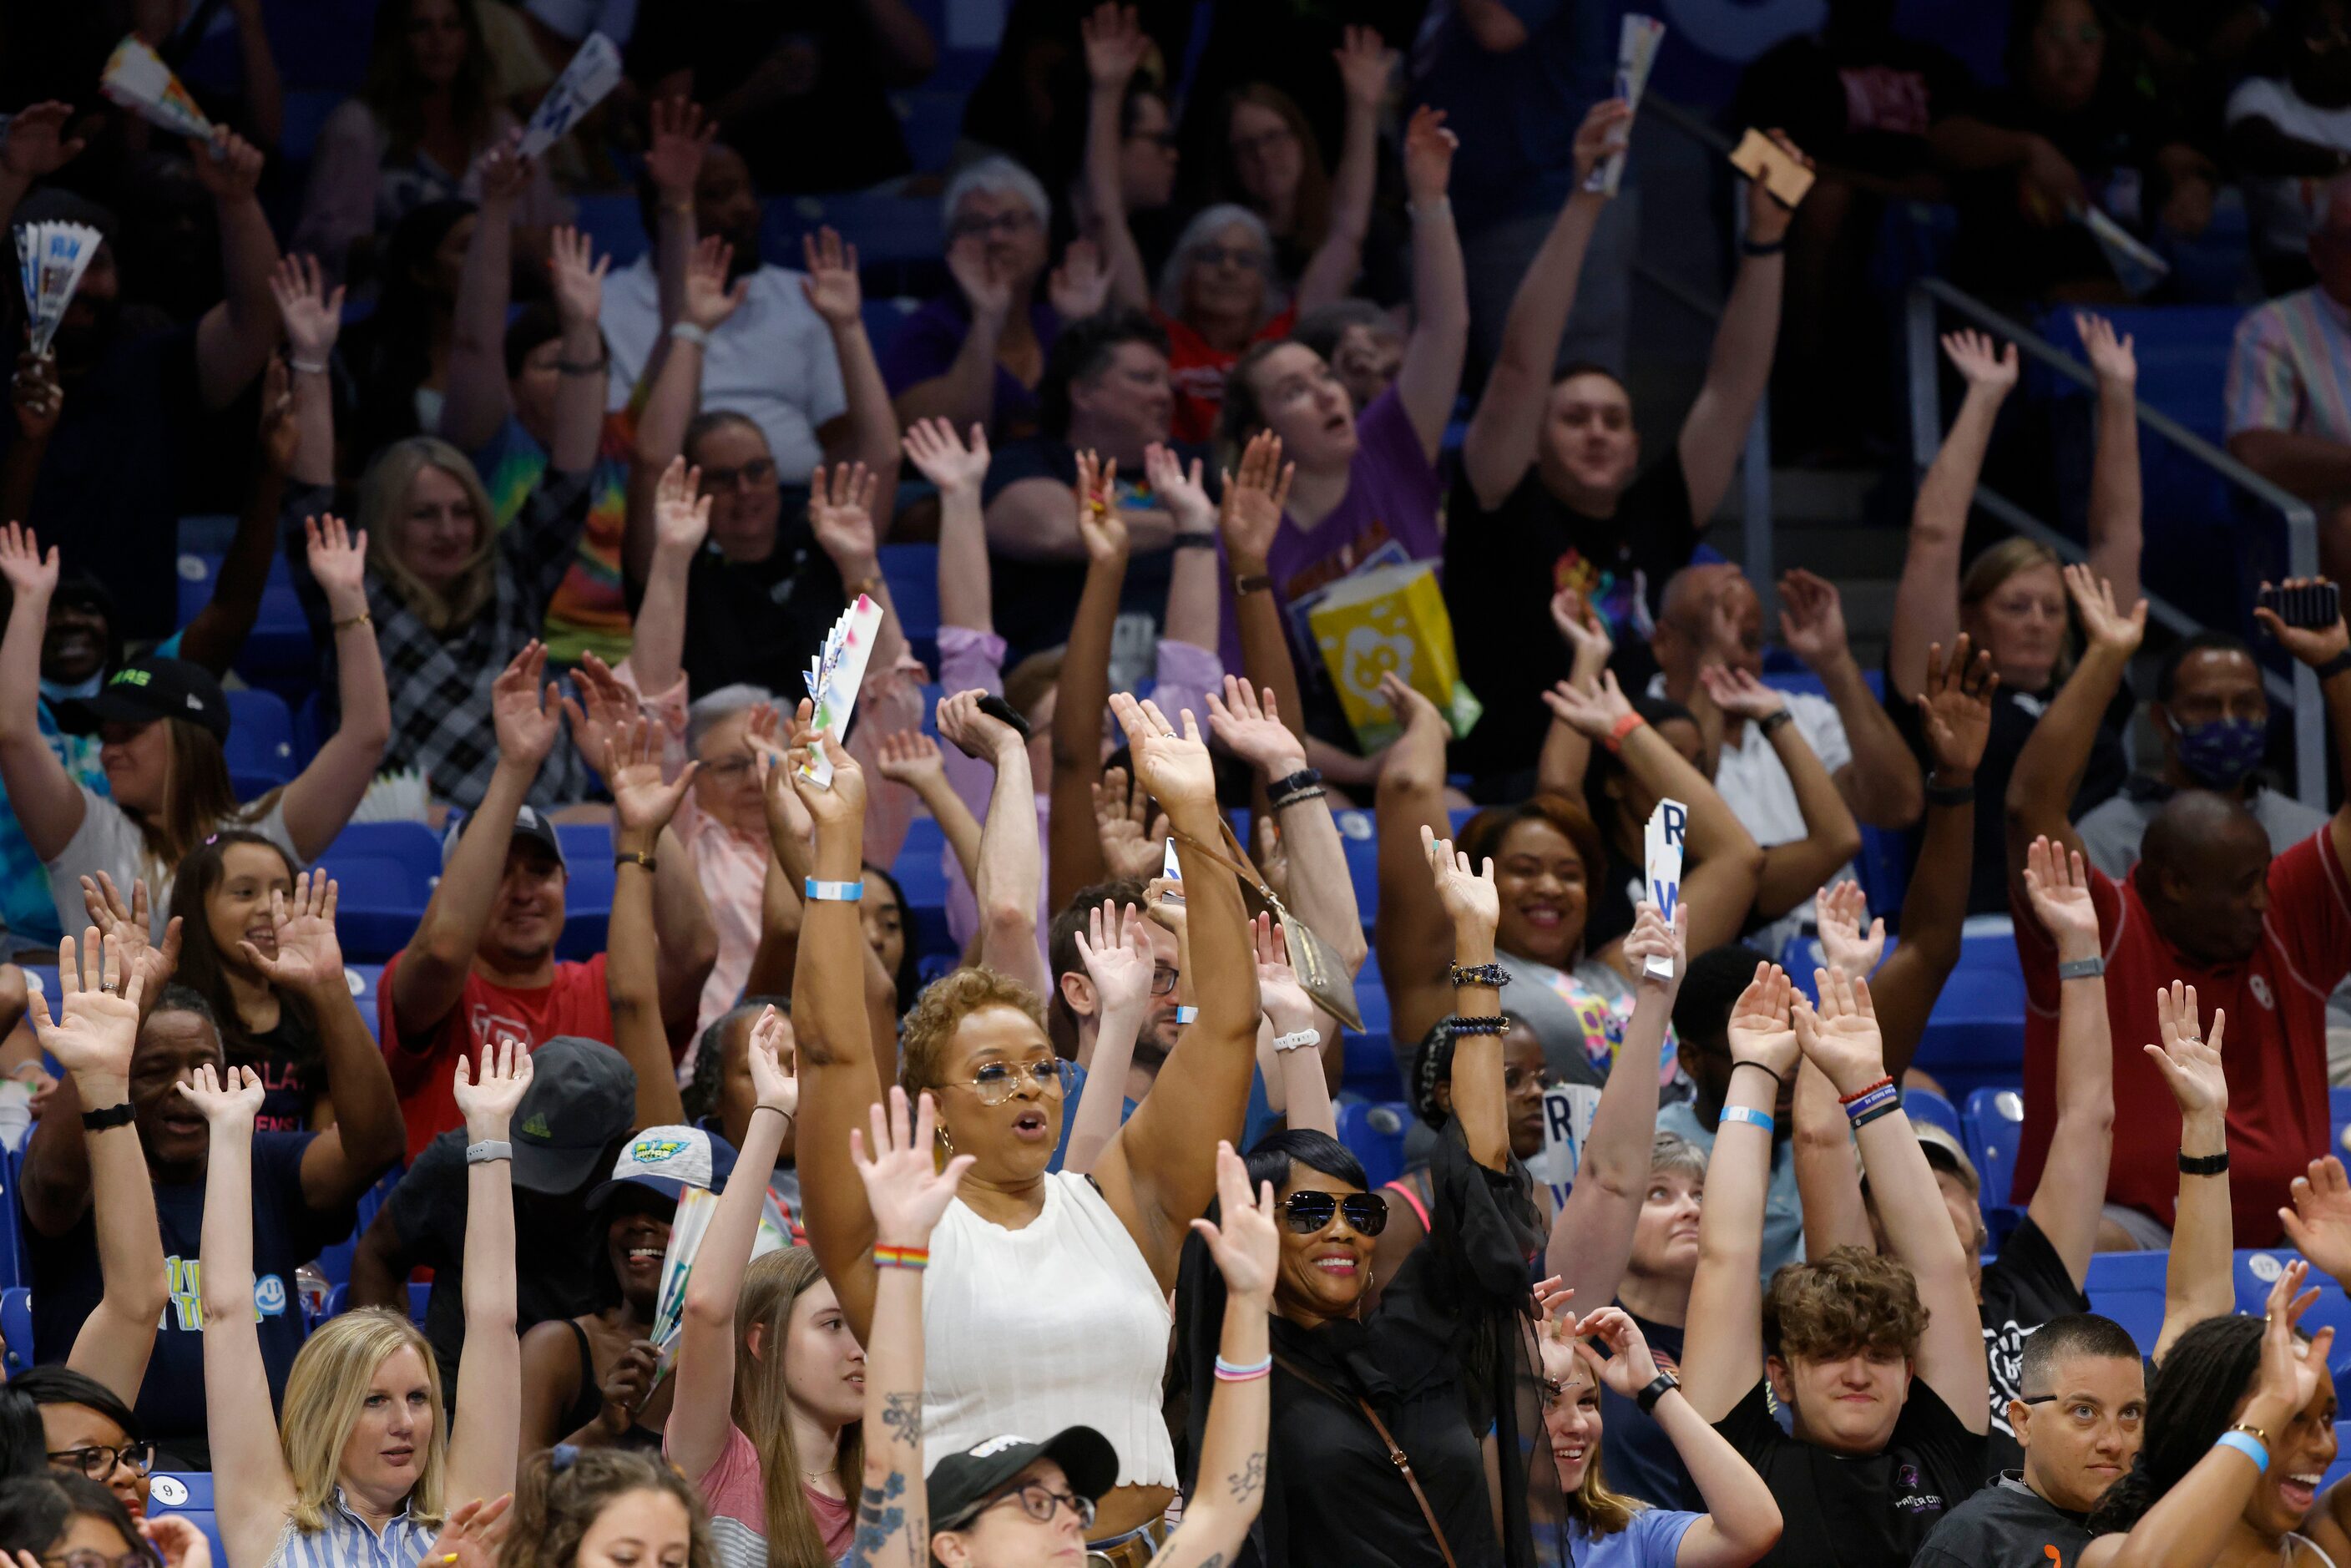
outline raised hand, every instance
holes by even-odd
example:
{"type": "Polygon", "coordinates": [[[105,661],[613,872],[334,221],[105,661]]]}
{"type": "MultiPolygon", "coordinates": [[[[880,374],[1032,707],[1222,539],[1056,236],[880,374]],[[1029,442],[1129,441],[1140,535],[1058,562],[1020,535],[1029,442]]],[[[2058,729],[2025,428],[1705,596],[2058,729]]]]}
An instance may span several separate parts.
{"type": "MultiPolygon", "coordinates": [[[[209,1542],[200,1528],[183,1515],[159,1515],[133,1521],[138,1534],[148,1543],[165,1568],[213,1568],[209,1542]]],[[[473,1563],[465,1568],[488,1568],[486,1563],[473,1563]]]]}
{"type": "Polygon", "coordinates": [[[28,443],[45,443],[53,433],[62,412],[63,392],[57,378],[54,354],[36,354],[28,350],[19,355],[10,389],[10,398],[21,433],[28,443]]]}
{"type": "Polygon", "coordinates": [[[1178,534],[1211,535],[1217,527],[1217,510],[1208,499],[1202,477],[1202,460],[1194,457],[1187,470],[1180,458],[1166,445],[1155,442],[1147,445],[1144,452],[1144,474],[1154,497],[1170,512],[1178,534]]]}
{"type": "Polygon", "coordinates": [[[509,1037],[501,1036],[496,1044],[481,1047],[479,1077],[475,1075],[468,1059],[461,1053],[454,1069],[454,1095],[470,1143],[505,1140],[515,1110],[532,1081],[533,1068],[529,1048],[509,1037]]]}
{"type": "Polygon", "coordinates": [[[1433,727],[1439,736],[1450,737],[1450,725],[1445,716],[1427,696],[1390,670],[1384,674],[1376,689],[1380,699],[1387,705],[1398,724],[1408,737],[1416,731],[1433,727]]]}
{"type": "Polygon", "coordinates": [[[816,732],[810,724],[810,704],[804,698],[787,770],[789,782],[815,828],[838,831],[862,825],[866,801],[866,785],[862,767],[830,731],[816,732]],[[819,747],[833,768],[830,788],[820,786],[800,770],[819,747]]]}
{"type": "Polygon", "coordinates": [[[1280,439],[1268,429],[1252,437],[1244,449],[1238,472],[1224,474],[1219,521],[1228,555],[1237,571],[1262,570],[1271,544],[1282,519],[1296,465],[1282,463],[1280,439]]]}
{"type": "Polygon", "coordinates": [[[750,281],[747,277],[729,283],[735,247],[721,236],[709,235],[697,241],[684,274],[682,319],[707,333],[723,324],[746,301],[750,281]]]}
{"type": "Polygon", "coordinates": [[[1643,1334],[1628,1314],[1617,1307],[1603,1307],[1583,1317],[1574,1327],[1577,1353],[1600,1384],[1625,1398],[1634,1398],[1659,1375],[1659,1369],[1643,1334]],[[1610,1353],[1604,1357],[1590,1341],[1596,1341],[1610,1353]]]}
{"type": "Polygon", "coordinates": [[[1252,1202],[1246,1165],[1228,1141],[1218,1140],[1217,1155],[1218,1219],[1195,1218],[1189,1224],[1202,1237],[1226,1281],[1230,1295],[1265,1311],[1270,1306],[1280,1265],[1280,1245],[1272,1183],[1263,1183],[1252,1202]]]}
{"type": "Polygon", "coordinates": [[[209,141],[192,138],[187,141],[194,179],[216,204],[224,205],[253,199],[263,170],[264,155],[256,145],[224,127],[216,126],[209,141]]]}
{"type": "Polygon", "coordinates": [[[1698,679],[1708,696],[1724,714],[1757,722],[1786,708],[1786,695],[1764,683],[1742,667],[1707,664],[1698,669],[1698,679]]]}
{"type": "Polygon", "coordinates": [[[1661,992],[1670,1002],[1687,972],[1687,905],[1677,902],[1673,918],[1669,922],[1654,904],[1645,901],[1637,906],[1634,926],[1624,939],[1624,953],[1634,969],[1637,988],[1661,992]],[[1649,970],[1646,960],[1654,957],[1667,959],[1671,977],[1661,978],[1649,970]]]}
{"type": "Polygon", "coordinates": [[[942,417],[915,421],[905,432],[901,445],[912,465],[945,495],[978,495],[992,458],[984,425],[976,423],[970,427],[968,444],[957,438],[952,423],[942,417]]]}
{"type": "Polygon", "coordinates": [[[34,530],[13,522],[0,527],[0,577],[18,598],[34,595],[44,601],[54,591],[59,576],[59,556],[55,545],[43,554],[34,530]]]}
{"type": "Polygon", "coordinates": [[[645,156],[645,167],[665,205],[691,210],[703,157],[717,129],[716,121],[705,120],[698,105],[684,98],[653,100],[650,108],[651,142],[645,156]]]}
{"type": "Polygon", "coordinates": [[[2273,1285],[2265,1304],[2265,1325],[2253,1396],[2244,1410],[2248,1418],[2273,1430],[2304,1409],[2315,1395],[2326,1370],[2335,1331],[2331,1325],[2318,1329],[2305,1342],[2295,1333],[2295,1324],[2319,1296],[2317,1290],[2304,1290],[2311,1265],[2299,1258],[2286,1264],[2273,1285]]]}
{"type": "Polygon", "coordinates": [[[1302,744],[1280,718],[1274,689],[1265,687],[1261,695],[1249,684],[1229,674],[1224,677],[1222,696],[1213,691],[1207,694],[1212,737],[1234,755],[1255,767],[1268,781],[1277,780],[1302,769],[1307,762],[1302,744]]]}
{"type": "Polygon", "coordinates": [[[520,198],[533,171],[533,162],[520,153],[521,131],[517,128],[482,152],[475,163],[481,207],[509,210],[520,198]]]}
{"type": "Polygon", "coordinates": [[[1999,347],[1989,336],[1969,328],[1942,335],[1941,343],[1946,354],[1967,384],[1970,393],[1980,390],[2001,399],[2017,384],[2021,364],[2014,343],[1999,347]]]}
{"type": "Polygon", "coordinates": [[[595,325],[600,316],[602,281],[611,266],[611,256],[595,257],[592,240],[580,230],[566,226],[553,230],[549,260],[550,284],[559,320],[566,329],[595,325]]]}
{"type": "Polygon", "coordinates": [[[927,785],[944,786],[946,778],[943,758],[936,740],[918,731],[898,731],[881,737],[876,768],[884,779],[920,792],[927,785]]]}
{"type": "Polygon", "coordinates": [[[1285,932],[1270,913],[1259,913],[1252,922],[1262,1012],[1272,1022],[1277,1037],[1315,1027],[1316,1005],[1298,978],[1289,953],[1285,932]]]}
{"type": "Polygon", "coordinates": [[[820,546],[837,562],[862,563],[876,556],[876,541],[872,510],[880,477],[861,463],[833,465],[828,492],[825,468],[821,464],[813,471],[808,516],[820,546]]]}
{"type": "Polygon", "coordinates": [[[2184,1119],[2199,1114],[2224,1117],[2227,1107],[2227,1087],[2222,1051],[2226,1018],[2225,1009],[2216,1009],[2209,1037],[2200,1037],[2196,988],[2175,980],[2157,992],[2158,1017],[2160,1043],[2142,1046],[2171,1090],[2184,1119]]]}
{"type": "Polygon", "coordinates": [[[1069,242],[1061,265],[1053,269],[1048,277],[1048,298],[1056,314],[1066,323],[1099,314],[1107,303],[1112,280],[1095,244],[1091,239],[1078,238],[1069,242]]]}
{"type": "Polygon", "coordinates": [[[1597,102],[1588,110],[1574,136],[1572,150],[1575,176],[1573,190],[1579,193],[1588,193],[1601,200],[1608,199],[1606,192],[1590,192],[1591,175],[1628,139],[1634,112],[1623,99],[1610,99],[1597,102]]]}
{"type": "Polygon", "coordinates": [[[1008,750],[1024,746],[1026,739],[1017,728],[981,708],[979,701],[989,694],[977,688],[943,696],[935,714],[938,733],[971,758],[994,763],[1008,750]]]}
{"type": "Polygon", "coordinates": [[[1792,997],[1791,1016],[1802,1054],[1822,1070],[1843,1095],[1860,1092],[1885,1076],[1882,1039],[1866,981],[1851,979],[1837,970],[1817,969],[1814,974],[1821,1000],[1816,1008],[1800,992],[1792,997]]]}
{"type": "Polygon", "coordinates": [[[1380,32],[1374,27],[1349,26],[1343,28],[1342,45],[1332,52],[1349,103],[1375,110],[1384,98],[1398,58],[1397,52],[1388,47],[1380,32]]]}
{"type": "Polygon", "coordinates": [[[1800,1048],[1792,1019],[1792,982],[1777,964],[1759,963],[1751,982],[1735,1001],[1728,1025],[1727,1040],[1733,1061],[1755,1061],[1786,1082],[1799,1058],[1800,1048]]]}
{"type": "Polygon", "coordinates": [[[1459,934],[1481,934],[1489,940],[1499,919],[1499,900],[1490,856],[1474,869],[1468,856],[1458,852],[1450,839],[1438,839],[1426,822],[1421,827],[1421,839],[1440,904],[1459,934]]]}
{"type": "Polygon", "coordinates": [[[748,1042],[747,1059],[757,1106],[780,1111],[789,1118],[796,1115],[800,1089],[792,1064],[787,1061],[783,1046],[785,1025],[782,1017],[773,1005],[767,1006],[755,1024],[748,1042]]]}
{"type": "Polygon", "coordinates": [[[1970,638],[1964,632],[1957,638],[1949,664],[1946,666],[1940,643],[1930,644],[1925,692],[1913,695],[1935,772],[1944,784],[1969,782],[1981,759],[1988,740],[1992,699],[2001,684],[1987,649],[1970,657],[1970,638]]]}
{"type": "Polygon", "coordinates": [[[1135,778],[1173,818],[1181,807],[1215,810],[1215,780],[1212,762],[1192,712],[1182,710],[1183,732],[1179,735],[1153,702],[1136,700],[1130,693],[1113,693],[1109,703],[1128,739],[1135,778]]]}
{"type": "Polygon", "coordinates": [[[1099,907],[1089,910],[1087,927],[1078,932],[1075,938],[1080,958],[1095,989],[1098,1017],[1140,1018],[1148,1006],[1156,960],[1142,912],[1132,904],[1122,907],[1107,899],[1099,907]]]}
{"type": "MultiPolygon", "coordinates": [[[[2111,583],[2085,564],[2074,563],[2062,568],[2063,578],[2074,603],[2086,637],[2093,645],[2110,650],[2125,658],[2136,652],[2146,632],[2147,605],[2142,598],[2126,613],[2117,603],[2111,583]]],[[[2335,646],[2341,647],[2339,628],[2335,646]]]]}
{"type": "MultiPolygon", "coordinates": [[[[2351,635],[2340,616],[2330,625],[2320,628],[2288,627],[2274,612],[2265,607],[2257,607],[2254,612],[2257,620],[2296,660],[2314,667],[2322,665],[2351,645],[2351,635]]],[[[2283,586],[2287,589],[2325,585],[2330,580],[2322,577],[2311,579],[2288,579],[2283,586]]],[[[2271,586],[2265,581],[2261,585],[2265,590],[2271,586]]]]}
{"type": "Polygon", "coordinates": [[[0,135],[0,172],[19,182],[28,182],[50,175],[83,151],[86,143],[79,138],[67,138],[64,133],[73,112],[70,105],[56,100],[45,100],[26,107],[12,117],[0,135]]]}
{"type": "Polygon", "coordinates": [[[699,466],[689,466],[683,456],[674,457],[657,482],[654,502],[655,549],[674,558],[690,556],[703,545],[707,534],[713,497],[701,493],[699,466]]]}
{"type": "Polygon", "coordinates": [[[341,518],[330,515],[305,517],[306,560],[311,573],[340,620],[347,607],[354,615],[365,610],[366,530],[351,531],[341,518]]]}
{"type": "Polygon", "coordinates": [[[1078,525],[1090,562],[1106,565],[1123,563],[1128,553],[1130,539],[1125,521],[1117,504],[1115,488],[1116,459],[1102,461],[1092,449],[1082,449],[1076,455],[1078,525]]]}
{"type": "Polygon", "coordinates": [[[2029,846],[2022,875],[2032,911],[2064,956],[2091,957],[2101,951],[2098,920],[2083,856],[2078,850],[2070,852],[2042,835],[2029,846]]]}
{"type": "Polygon", "coordinates": [[[1610,736],[1620,720],[1635,711],[1622,692],[1613,671],[1604,669],[1593,685],[1583,686],[1566,682],[1556,683],[1542,697],[1554,716],[1595,741],[1610,736]]]}
{"type": "Polygon", "coordinates": [[[946,259],[948,272],[966,298],[976,322],[987,322],[999,328],[1010,310],[1012,287],[1001,263],[992,255],[985,236],[977,235],[956,235],[947,246],[946,259]]]}
{"type": "Polygon", "coordinates": [[[451,1510],[423,1562],[442,1568],[496,1568],[511,1522],[511,1492],[492,1500],[474,1499],[451,1510]]]}
{"type": "Polygon", "coordinates": [[[562,696],[560,706],[570,726],[575,749],[601,773],[622,727],[640,714],[642,706],[636,696],[592,651],[588,651],[574,672],[573,682],[578,696],[562,696]]]}
{"type": "Polygon", "coordinates": [[[251,941],[240,939],[238,946],[246,962],[277,986],[291,991],[345,986],[342,959],[334,923],[339,896],[339,884],[322,870],[299,873],[290,902],[282,892],[272,894],[272,948],[266,954],[251,941]]]}
{"type": "Polygon", "coordinates": [[[493,684],[493,720],[501,758],[537,769],[551,750],[560,728],[562,716],[552,684],[541,690],[540,680],[548,659],[545,644],[534,639],[510,661],[493,684]]]}
{"type": "Polygon", "coordinates": [[[309,366],[323,366],[338,340],[345,290],[340,284],[329,292],[316,256],[306,254],[283,256],[271,273],[269,284],[293,357],[309,366]]]}
{"type": "Polygon", "coordinates": [[[1781,633],[1783,643],[1816,673],[1849,654],[1849,646],[1840,592],[1834,584],[1807,570],[1792,570],[1783,574],[1779,582],[1781,633]]]}
{"type": "Polygon", "coordinates": [[[1404,167],[1408,198],[1415,206],[1424,206],[1442,201],[1447,197],[1452,162],[1459,144],[1457,134],[1444,126],[1445,112],[1424,104],[1415,110],[1407,126],[1404,144],[1404,167]]]}
{"type": "Polygon", "coordinates": [[[266,1095],[260,1077],[251,1067],[225,1067],[217,1069],[208,1061],[196,1065],[189,1080],[175,1083],[175,1092],[203,1116],[214,1138],[242,1131],[248,1134],[266,1095]]]}
{"type": "Polygon", "coordinates": [[[1816,931],[1828,965],[1851,977],[1865,977],[1875,971],[1883,956],[1886,934],[1883,918],[1872,920],[1865,934],[1860,925],[1866,914],[1866,896],[1858,883],[1849,877],[1817,892],[1815,899],[1816,931]]]}
{"type": "Polygon", "coordinates": [[[803,234],[802,246],[806,274],[801,286],[806,300],[836,333],[862,323],[862,290],[857,246],[843,242],[836,231],[827,225],[812,235],[803,234]]]}
{"type": "Polygon", "coordinates": [[[1081,17],[1081,29],[1089,78],[1095,87],[1123,91],[1154,46],[1150,37],[1141,29],[1135,7],[1107,3],[1098,5],[1090,16],[1081,17]]]}
{"type": "Polygon", "coordinates": [[[59,939],[60,1017],[52,1023],[45,991],[31,992],[26,1013],[41,1047],[78,1078],[104,1079],[111,1089],[127,1085],[139,1025],[142,977],[125,963],[120,942],[101,936],[94,925],[86,931],[78,956],[73,936],[59,939]]]}
{"type": "MultiPolygon", "coordinates": [[[[1781,202],[1771,191],[1767,180],[1749,181],[1747,242],[1768,246],[1783,238],[1793,219],[1794,208],[1781,202]]],[[[1782,131],[1774,127],[1766,133],[1780,148],[1808,170],[1814,167],[1814,162],[1782,131]]]]}
{"type": "Polygon", "coordinates": [[[2278,1210],[2290,1243],[2309,1260],[2339,1281],[2351,1279],[2351,1182],[2341,1161],[2331,1155],[2309,1163],[2305,1176],[2295,1177],[2290,1189],[2294,1207],[2278,1210]]]}
{"type": "Polygon", "coordinates": [[[167,921],[161,945],[150,943],[151,914],[147,884],[143,879],[134,879],[131,898],[126,902],[106,870],[79,878],[88,919],[121,952],[125,974],[136,973],[141,977],[142,997],[156,998],[176,971],[182,935],[182,919],[176,915],[167,921]]]}
{"type": "Polygon", "coordinates": [[[2125,391],[2135,387],[2137,373],[2134,337],[2127,334],[2117,335],[2110,320],[2101,315],[2077,310],[2073,318],[2090,364],[2101,382],[2125,391]]]}
{"type": "Polygon", "coordinates": [[[887,1116],[879,1102],[870,1106],[870,1133],[851,1129],[852,1154],[866,1192],[878,1242],[883,1246],[924,1247],[976,1156],[967,1153],[952,1156],[942,1168],[935,1161],[936,1113],[932,1095],[924,1092],[910,1128],[908,1098],[903,1086],[891,1086],[887,1116]]]}
{"type": "Polygon", "coordinates": [[[1164,868],[1164,847],[1170,827],[1165,812],[1146,824],[1149,801],[1146,790],[1131,789],[1126,770],[1111,767],[1092,787],[1098,841],[1109,874],[1123,880],[1148,880],[1164,868]]]}
{"type": "Polygon", "coordinates": [[[663,740],[657,726],[641,716],[623,720],[614,730],[598,766],[614,799],[616,822],[622,836],[644,841],[648,845],[674,818],[701,766],[698,760],[688,760],[674,780],[663,780],[663,740]]]}
{"type": "Polygon", "coordinates": [[[1572,665],[1578,679],[1593,679],[1606,665],[1614,652],[1613,642],[1604,621],[1578,590],[1563,587],[1555,591],[1550,602],[1550,612],[1555,628],[1571,651],[1572,665]]]}

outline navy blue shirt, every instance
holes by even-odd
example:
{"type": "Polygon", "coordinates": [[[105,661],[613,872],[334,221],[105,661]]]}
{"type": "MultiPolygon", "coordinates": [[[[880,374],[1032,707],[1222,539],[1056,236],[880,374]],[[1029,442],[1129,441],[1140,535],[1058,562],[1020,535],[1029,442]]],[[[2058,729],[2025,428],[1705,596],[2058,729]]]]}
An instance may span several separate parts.
{"type": "Polygon", "coordinates": [[[1573,141],[1585,111],[1613,90],[1621,5],[1555,0],[1502,0],[1530,35],[1525,45],[1506,53],[1489,52],[1471,36],[1458,9],[1446,16],[1429,44],[1416,46],[1414,57],[1429,61],[1420,72],[1416,98],[1447,112],[1447,124],[1477,155],[1457,162],[1448,192],[1463,234],[1510,218],[1558,210],[1573,188],[1573,141]]]}

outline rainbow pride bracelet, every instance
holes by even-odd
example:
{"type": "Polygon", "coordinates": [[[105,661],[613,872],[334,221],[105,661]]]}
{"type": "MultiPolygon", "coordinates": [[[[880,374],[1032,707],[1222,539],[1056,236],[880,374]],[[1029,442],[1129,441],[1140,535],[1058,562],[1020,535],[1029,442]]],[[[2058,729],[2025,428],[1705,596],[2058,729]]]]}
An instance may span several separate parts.
{"type": "Polygon", "coordinates": [[[873,1249],[873,1261],[878,1269],[896,1268],[920,1271],[926,1268],[929,1254],[926,1247],[895,1247],[877,1244],[873,1249]]]}
{"type": "Polygon", "coordinates": [[[1239,1382],[1258,1380],[1269,1376],[1273,1364],[1273,1358],[1269,1354],[1263,1360],[1249,1364],[1234,1364],[1218,1355],[1214,1359],[1214,1373],[1217,1380],[1222,1382],[1239,1382]]]}

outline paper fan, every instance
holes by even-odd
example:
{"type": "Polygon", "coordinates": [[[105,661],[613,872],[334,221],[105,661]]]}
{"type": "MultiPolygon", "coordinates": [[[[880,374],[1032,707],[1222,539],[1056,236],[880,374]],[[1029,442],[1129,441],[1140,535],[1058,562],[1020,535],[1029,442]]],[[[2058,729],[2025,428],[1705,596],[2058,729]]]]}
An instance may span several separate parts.
{"type": "Polygon", "coordinates": [[[210,138],[214,128],[188,91],[160,57],[133,34],[119,43],[102,71],[101,89],[106,97],[169,131],[199,139],[210,138]]]}

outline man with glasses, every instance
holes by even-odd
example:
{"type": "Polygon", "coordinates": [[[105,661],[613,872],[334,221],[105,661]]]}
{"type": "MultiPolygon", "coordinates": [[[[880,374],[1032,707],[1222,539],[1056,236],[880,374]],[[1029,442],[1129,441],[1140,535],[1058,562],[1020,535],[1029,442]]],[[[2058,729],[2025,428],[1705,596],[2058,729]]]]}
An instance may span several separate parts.
{"type": "MultiPolygon", "coordinates": [[[[1064,1060],[1091,1063],[1102,1023],[1097,993],[1078,949],[1078,936],[1088,930],[1089,915],[1107,902],[1121,907],[1146,905],[1147,893],[1142,882],[1117,880],[1081,888],[1051,923],[1048,942],[1052,987],[1049,1006],[1049,1030],[1056,1051],[1064,1060]]],[[[1174,934],[1155,920],[1142,923],[1154,946],[1155,965],[1151,994],[1128,1070],[1123,1097],[1131,1103],[1142,1101],[1178,1039],[1178,943],[1174,934]]]]}

